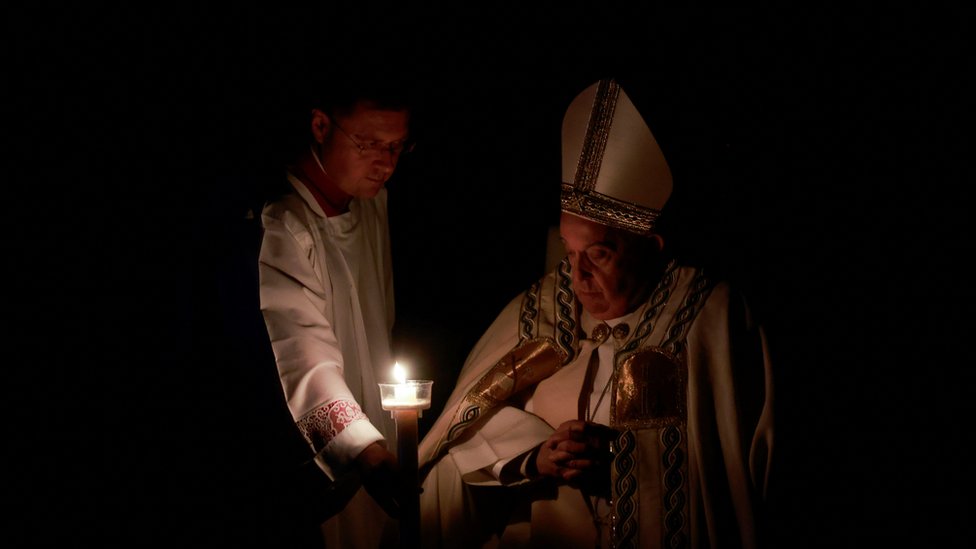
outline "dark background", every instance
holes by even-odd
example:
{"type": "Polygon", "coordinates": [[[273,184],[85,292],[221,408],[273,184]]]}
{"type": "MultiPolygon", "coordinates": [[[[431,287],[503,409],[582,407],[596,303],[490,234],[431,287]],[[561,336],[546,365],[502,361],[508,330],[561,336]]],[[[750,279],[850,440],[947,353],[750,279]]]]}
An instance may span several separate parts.
{"type": "Polygon", "coordinates": [[[279,154],[303,81],[337,59],[388,60],[389,70],[412,74],[425,92],[420,144],[389,183],[397,304],[396,355],[435,383],[435,406],[420,420],[423,433],[435,418],[469,349],[505,303],[542,274],[547,228],[557,221],[561,116],[572,97],[600,77],[615,76],[647,118],[676,174],[671,210],[677,251],[714,267],[747,290],[767,328],[777,369],[777,478],[772,487],[776,547],[936,546],[960,540],[969,513],[973,475],[969,461],[972,361],[967,355],[973,289],[968,283],[971,225],[964,135],[973,122],[964,43],[970,16],[910,7],[758,10],[469,5],[425,10],[244,4],[225,9],[164,4],[135,9],[101,7],[9,14],[15,99],[7,102],[12,133],[8,222],[11,279],[7,416],[13,425],[11,446],[25,463],[11,469],[10,510],[27,512],[14,541],[84,540],[103,546],[172,542],[218,546],[247,542],[282,547],[302,515],[284,475],[305,456],[287,415],[256,303],[256,222],[245,215],[259,206],[264,184],[280,175],[279,154]]]}

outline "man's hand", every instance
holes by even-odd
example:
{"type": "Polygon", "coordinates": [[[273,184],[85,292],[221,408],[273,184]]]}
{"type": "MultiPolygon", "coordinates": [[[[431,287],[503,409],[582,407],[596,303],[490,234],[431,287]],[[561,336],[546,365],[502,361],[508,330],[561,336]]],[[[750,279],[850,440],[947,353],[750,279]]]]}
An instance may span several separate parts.
{"type": "Polygon", "coordinates": [[[610,457],[609,446],[615,435],[615,431],[606,426],[577,420],[563,422],[550,437],[540,447],[535,460],[536,471],[541,475],[557,478],[573,485],[584,483],[588,485],[595,483],[601,485],[604,478],[608,479],[610,457]]]}
{"type": "Polygon", "coordinates": [[[377,441],[368,446],[357,456],[355,461],[364,487],[369,494],[385,511],[391,518],[399,518],[399,505],[396,499],[396,493],[398,485],[398,465],[396,457],[377,441]]]}

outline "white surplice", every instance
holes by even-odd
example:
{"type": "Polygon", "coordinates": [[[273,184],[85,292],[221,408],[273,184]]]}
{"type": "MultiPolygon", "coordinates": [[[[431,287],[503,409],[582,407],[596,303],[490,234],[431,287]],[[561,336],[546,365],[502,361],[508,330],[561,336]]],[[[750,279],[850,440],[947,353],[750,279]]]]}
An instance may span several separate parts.
{"type": "MultiPolygon", "coordinates": [[[[389,414],[381,409],[377,383],[392,366],[391,333],[394,317],[393,289],[386,192],[385,188],[373,199],[353,199],[349,213],[328,217],[302,182],[288,173],[293,192],[265,206],[262,213],[263,235],[259,264],[261,309],[267,326],[287,404],[299,428],[319,457],[318,463],[331,475],[339,475],[366,446],[380,440],[395,449],[395,426],[389,414]]],[[[361,488],[344,510],[323,525],[327,547],[377,547],[388,517],[361,488]]]]}

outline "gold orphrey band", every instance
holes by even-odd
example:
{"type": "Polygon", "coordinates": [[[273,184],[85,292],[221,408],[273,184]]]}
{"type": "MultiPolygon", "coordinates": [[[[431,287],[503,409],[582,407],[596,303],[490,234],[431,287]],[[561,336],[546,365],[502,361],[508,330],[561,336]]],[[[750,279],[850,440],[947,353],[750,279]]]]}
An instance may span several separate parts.
{"type": "Polygon", "coordinates": [[[619,87],[614,80],[603,80],[599,83],[588,123],[582,151],[577,166],[574,184],[574,188],[581,192],[588,192],[593,189],[600,171],[601,164],[609,134],[619,93],[619,87]]]}

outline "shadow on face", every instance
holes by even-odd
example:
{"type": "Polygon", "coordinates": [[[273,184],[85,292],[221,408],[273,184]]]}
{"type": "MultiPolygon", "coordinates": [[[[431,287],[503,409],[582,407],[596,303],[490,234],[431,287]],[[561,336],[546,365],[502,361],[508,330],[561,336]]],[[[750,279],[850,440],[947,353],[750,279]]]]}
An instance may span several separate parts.
{"type": "Polygon", "coordinates": [[[574,291],[583,308],[598,319],[607,320],[624,316],[635,309],[653,287],[653,267],[659,264],[664,240],[658,235],[642,236],[601,224],[564,211],[560,220],[560,236],[571,266],[574,291]]]}

